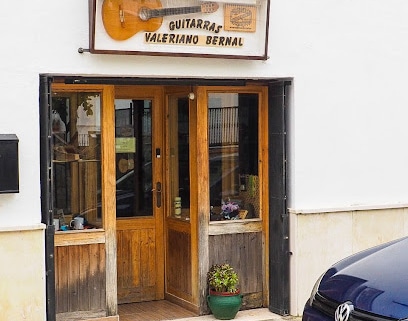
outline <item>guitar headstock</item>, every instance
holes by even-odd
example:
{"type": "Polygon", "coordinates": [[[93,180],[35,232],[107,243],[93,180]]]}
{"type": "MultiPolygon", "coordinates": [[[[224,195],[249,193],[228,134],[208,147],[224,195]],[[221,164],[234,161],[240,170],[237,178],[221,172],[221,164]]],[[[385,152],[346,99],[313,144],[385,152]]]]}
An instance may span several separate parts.
{"type": "Polygon", "coordinates": [[[205,2],[201,4],[201,12],[204,13],[213,13],[218,10],[219,6],[218,3],[214,2],[205,2]]]}

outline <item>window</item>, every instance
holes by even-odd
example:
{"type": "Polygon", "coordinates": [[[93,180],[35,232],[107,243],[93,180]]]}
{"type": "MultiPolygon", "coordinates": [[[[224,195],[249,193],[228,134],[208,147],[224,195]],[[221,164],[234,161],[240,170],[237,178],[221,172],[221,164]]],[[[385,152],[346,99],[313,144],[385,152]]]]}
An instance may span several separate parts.
{"type": "Polygon", "coordinates": [[[169,153],[169,167],[170,197],[172,201],[172,207],[170,215],[175,218],[188,221],[190,217],[190,139],[189,128],[190,124],[189,113],[189,99],[185,97],[178,97],[176,94],[169,97],[168,119],[169,153]]]}
{"type": "Polygon", "coordinates": [[[234,93],[210,93],[208,97],[209,155],[210,195],[211,214],[210,221],[259,218],[259,202],[260,198],[259,191],[258,156],[258,113],[259,99],[258,94],[234,93]]]}
{"type": "Polygon", "coordinates": [[[152,177],[152,101],[149,99],[115,99],[115,116],[116,158],[117,169],[116,170],[116,213],[117,217],[153,216],[152,197],[153,182],[152,177]]]}
{"type": "Polygon", "coordinates": [[[101,100],[100,93],[90,92],[53,92],[52,99],[52,152],[53,156],[52,183],[54,219],[59,219],[59,229],[64,230],[75,229],[84,229],[101,227],[101,139],[100,135],[101,113],[101,100]],[[71,225],[71,220],[76,217],[80,217],[84,219],[82,224],[71,225]]]}

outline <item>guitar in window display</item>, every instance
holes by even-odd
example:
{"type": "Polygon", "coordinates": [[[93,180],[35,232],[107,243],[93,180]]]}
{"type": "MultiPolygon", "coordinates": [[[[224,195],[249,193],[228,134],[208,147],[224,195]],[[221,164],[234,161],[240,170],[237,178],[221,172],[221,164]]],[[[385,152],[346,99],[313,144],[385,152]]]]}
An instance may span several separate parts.
{"type": "Polygon", "coordinates": [[[218,10],[219,5],[215,2],[204,2],[200,5],[168,8],[163,8],[160,0],[104,0],[102,7],[102,19],[104,27],[107,33],[112,39],[122,41],[130,38],[139,32],[143,31],[148,32],[153,32],[159,29],[162,25],[163,17],[175,15],[182,15],[194,13],[213,13],[218,10]]]}

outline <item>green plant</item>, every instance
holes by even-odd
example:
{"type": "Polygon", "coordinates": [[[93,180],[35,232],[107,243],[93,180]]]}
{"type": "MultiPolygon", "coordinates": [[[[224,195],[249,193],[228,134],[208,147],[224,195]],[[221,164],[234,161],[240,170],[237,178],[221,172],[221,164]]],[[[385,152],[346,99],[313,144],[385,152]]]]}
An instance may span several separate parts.
{"type": "Polygon", "coordinates": [[[237,287],[239,280],[238,275],[232,267],[227,263],[222,264],[216,264],[212,265],[207,275],[207,280],[209,288],[214,291],[219,292],[227,292],[234,293],[238,291],[237,287]]]}

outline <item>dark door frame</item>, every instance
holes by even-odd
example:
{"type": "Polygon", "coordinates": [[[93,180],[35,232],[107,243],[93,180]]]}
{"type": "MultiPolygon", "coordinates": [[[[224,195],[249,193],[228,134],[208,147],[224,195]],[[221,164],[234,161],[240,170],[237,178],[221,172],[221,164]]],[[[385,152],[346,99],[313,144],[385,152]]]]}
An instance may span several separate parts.
{"type": "Polygon", "coordinates": [[[40,75],[39,81],[40,85],[39,107],[40,131],[40,170],[41,192],[41,222],[46,225],[45,236],[45,256],[46,278],[46,313],[47,321],[56,321],[55,298],[55,274],[54,251],[54,234],[55,232],[53,223],[52,202],[51,192],[52,190],[52,184],[51,144],[51,130],[50,126],[51,122],[51,86],[52,78],[45,75],[40,75]]]}
{"type": "Polygon", "coordinates": [[[291,81],[278,81],[269,84],[268,98],[269,100],[269,132],[268,134],[269,140],[269,227],[269,309],[273,312],[282,315],[289,315],[289,291],[290,287],[289,268],[289,260],[290,256],[289,245],[289,219],[287,207],[287,164],[286,141],[286,112],[291,81]]]}

